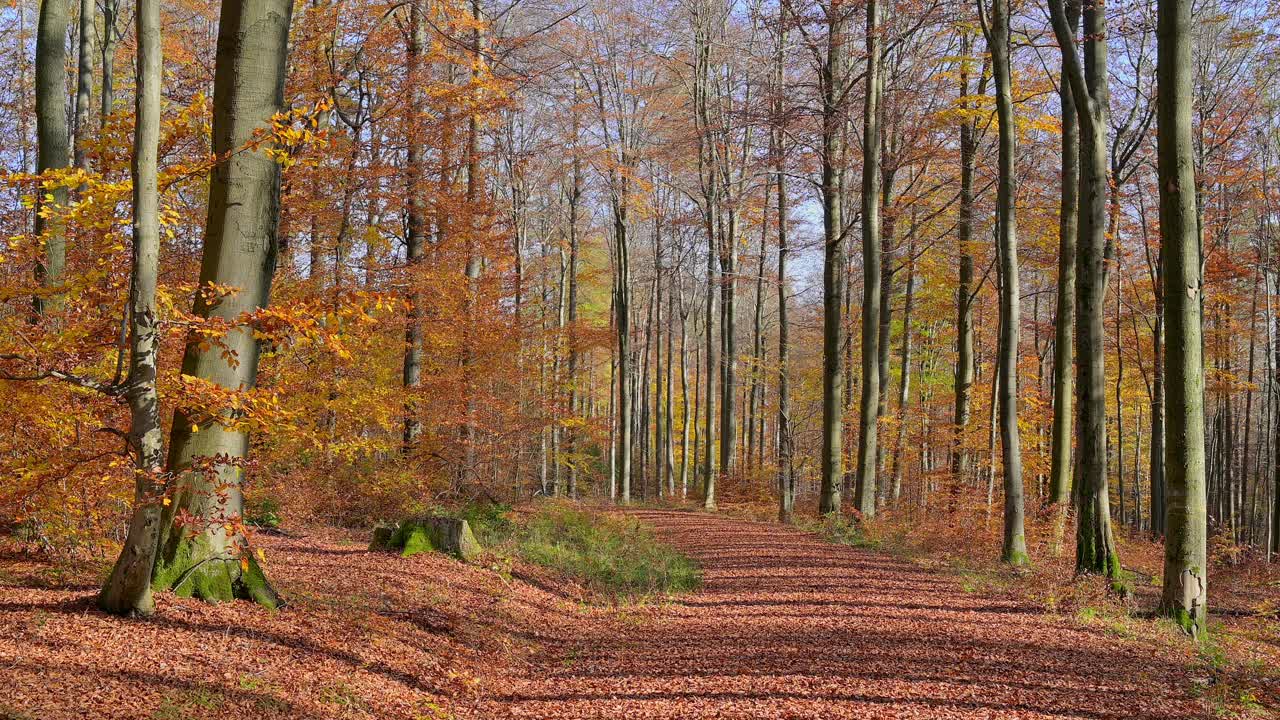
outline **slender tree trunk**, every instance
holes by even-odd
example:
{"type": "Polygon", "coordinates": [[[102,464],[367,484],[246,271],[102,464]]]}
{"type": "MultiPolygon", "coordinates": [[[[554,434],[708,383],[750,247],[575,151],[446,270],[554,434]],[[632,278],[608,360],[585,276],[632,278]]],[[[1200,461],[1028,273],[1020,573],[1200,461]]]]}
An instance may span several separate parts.
{"type": "Polygon", "coordinates": [[[88,167],[87,148],[92,95],[95,18],[96,11],[94,0],[80,0],[77,64],[77,85],[75,101],[74,132],[74,166],[83,169],[88,167]]]}
{"type": "Polygon", "coordinates": [[[156,289],[159,273],[160,230],[159,225],[158,155],[161,118],[162,49],[159,0],[139,0],[135,11],[137,50],[136,118],[132,168],[134,215],[130,313],[130,366],[125,392],[130,411],[129,445],[135,456],[136,483],[133,515],[122,551],[97,601],[102,610],[117,614],[149,615],[155,610],[151,592],[151,578],[159,542],[163,508],[164,478],[163,429],[160,414],[157,381],[159,339],[156,289]]]}
{"type": "MultiPolygon", "coordinates": [[[[736,234],[729,230],[721,239],[720,256],[720,292],[721,298],[720,313],[721,329],[720,376],[721,384],[720,423],[721,433],[718,471],[722,478],[730,476],[734,471],[734,455],[736,447],[738,429],[736,415],[736,376],[737,358],[736,335],[736,234]]],[[[714,497],[711,497],[711,506],[714,507],[714,497]]]]}
{"type": "MultiPolygon", "coordinates": [[[[708,247],[707,282],[707,295],[704,319],[705,361],[704,436],[703,481],[704,505],[705,509],[713,509],[715,505],[716,468],[714,463],[715,451],[715,414],[716,394],[714,381],[716,364],[713,323],[715,315],[715,277],[713,240],[708,247]]],[[[731,428],[722,428],[722,432],[732,432],[731,428]]]]}
{"type": "Polygon", "coordinates": [[[878,439],[878,421],[881,400],[880,339],[879,322],[883,300],[881,290],[883,280],[881,239],[880,235],[881,155],[880,101],[883,83],[881,77],[881,0],[868,0],[866,34],[867,65],[865,76],[866,98],[864,107],[862,189],[863,300],[862,315],[862,380],[859,425],[859,441],[855,492],[858,511],[867,519],[874,517],[876,510],[878,439]]]}
{"type": "Polygon", "coordinates": [[[1165,531],[1165,437],[1166,433],[1165,414],[1164,316],[1163,283],[1164,250],[1162,246],[1158,253],[1156,278],[1155,317],[1152,336],[1153,350],[1152,391],[1151,400],[1151,436],[1149,471],[1151,518],[1151,533],[1154,538],[1163,538],[1165,531]]]}
{"type": "MultiPolygon", "coordinates": [[[[690,446],[691,413],[688,374],[689,359],[687,341],[687,325],[689,314],[684,308],[684,295],[683,284],[679,282],[677,277],[677,290],[681,309],[680,322],[680,352],[681,420],[681,449],[680,466],[681,500],[686,499],[688,495],[690,462],[697,449],[690,446]]],[[[695,359],[695,370],[697,364],[695,359]]]]}
{"type": "Polygon", "coordinates": [[[1024,507],[1021,452],[1018,425],[1018,353],[1020,322],[1020,293],[1015,210],[1016,186],[1014,113],[1010,61],[1010,10],[1008,0],[993,0],[989,38],[996,89],[997,116],[999,121],[998,248],[1001,281],[999,371],[999,419],[1002,450],[1004,493],[1004,538],[1001,560],[1014,566],[1028,563],[1024,529],[1024,507]]]}
{"type": "Polygon", "coordinates": [[[898,398],[898,428],[896,441],[894,446],[891,497],[892,501],[896,504],[900,498],[904,469],[905,448],[907,440],[907,404],[910,386],[912,342],[913,338],[912,326],[915,284],[915,225],[914,220],[911,230],[912,237],[908,246],[907,271],[903,317],[903,334],[900,357],[900,378],[898,398]]]}
{"type": "Polygon", "coordinates": [[[823,98],[822,119],[822,170],[821,191],[823,206],[824,248],[823,279],[823,377],[820,514],[839,513],[841,504],[842,462],[842,397],[845,389],[841,371],[842,311],[846,262],[843,211],[844,106],[843,99],[845,64],[844,7],[838,4],[832,7],[829,22],[827,54],[821,77],[823,98]]]}
{"type": "MultiPolygon", "coordinates": [[[[1058,506],[1056,542],[1060,548],[1072,486],[1072,441],[1074,360],[1073,353],[1073,329],[1075,321],[1076,241],[1078,232],[1080,167],[1079,146],[1079,126],[1071,84],[1064,63],[1059,82],[1062,113],[1061,174],[1061,192],[1059,230],[1059,254],[1055,327],[1053,385],[1053,413],[1051,446],[1050,501],[1058,506]]],[[[1079,0],[1067,0],[1066,14],[1070,31],[1074,37],[1079,24],[1081,10],[1079,0]]]]}
{"type": "Polygon", "coordinates": [[[788,198],[785,172],[786,136],[783,126],[785,50],[787,43],[788,2],[780,2],[779,7],[779,35],[774,57],[773,80],[774,103],[773,154],[776,187],[778,260],[777,269],[778,343],[778,414],[777,419],[778,449],[779,521],[789,523],[794,513],[796,482],[792,461],[793,452],[790,412],[789,333],[789,313],[787,291],[787,262],[790,251],[788,236],[788,198]]]}
{"type": "MultiPolygon", "coordinates": [[[[1123,446],[1124,442],[1123,417],[1124,408],[1122,392],[1124,374],[1123,331],[1121,323],[1121,310],[1123,303],[1123,272],[1119,265],[1119,254],[1114,253],[1116,282],[1115,297],[1115,340],[1117,371],[1115,380],[1116,426],[1115,442],[1116,454],[1115,464],[1116,468],[1119,521],[1122,527],[1126,521],[1124,462],[1123,446]]],[[[1118,188],[1113,188],[1109,205],[1109,224],[1108,237],[1113,238],[1117,237],[1119,212],[1118,188]]]]}
{"type": "Polygon", "coordinates": [[[1191,113],[1194,76],[1192,0],[1161,0],[1158,5],[1157,117],[1160,224],[1165,263],[1163,291],[1167,339],[1165,363],[1168,435],[1166,441],[1166,534],[1161,613],[1172,617],[1189,633],[1200,636],[1207,628],[1207,533],[1204,467],[1204,387],[1202,351],[1200,252],[1197,221],[1191,113]]]}
{"type": "MultiPolygon", "coordinates": [[[[477,216],[483,182],[479,148],[479,114],[473,110],[468,117],[465,151],[467,216],[466,241],[467,256],[464,271],[466,282],[464,313],[465,330],[462,342],[463,400],[465,418],[460,433],[463,446],[462,479],[465,485],[470,486],[477,476],[477,448],[480,442],[476,419],[476,384],[473,353],[476,336],[475,324],[479,310],[479,281],[484,265],[484,257],[476,241],[480,232],[477,216]]],[[[479,86],[484,59],[484,47],[481,34],[482,18],[480,0],[471,0],[471,18],[473,26],[470,36],[471,71],[469,77],[474,88],[479,86]]],[[[518,319],[521,315],[523,278],[522,263],[523,236],[517,227],[514,253],[516,282],[514,302],[514,316],[518,319]]]]}
{"type": "MultiPolygon", "coordinates": [[[[239,287],[239,292],[212,305],[198,294],[193,314],[201,318],[214,317],[229,321],[267,305],[276,261],[280,179],[280,165],[262,151],[232,152],[246,143],[282,109],[291,4],[288,0],[229,0],[222,6],[215,73],[212,153],[229,158],[213,168],[200,284],[239,287]]],[[[281,602],[249,551],[243,529],[242,466],[248,450],[247,432],[222,425],[230,418],[206,418],[175,412],[167,469],[175,478],[172,506],[168,506],[161,552],[154,578],[156,587],[212,601],[246,598],[271,607],[281,602]],[[174,522],[184,514],[197,519],[196,529],[174,522]]],[[[250,326],[238,325],[224,337],[225,349],[188,343],[181,372],[229,390],[250,390],[255,384],[260,349],[250,326]],[[228,350],[239,360],[233,368],[223,357],[228,350]]]]}
{"type": "Polygon", "coordinates": [[[756,279],[752,332],[752,351],[751,374],[748,397],[747,436],[746,449],[747,465],[754,461],[757,443],[763,447],[764,441],[762,428],[757,442],[756,425],[762,414],[763,374],[763,357],[764,353],[762,332],[764,297],[764,282],[770,194],[772,183],[766,180],[764,195],[764,205],[756,279]]]}
{"type": "MultiPolygon", "coordinates": [[[[568,223],[569,249],[567,316],[569,335],[568,373],[570,388],[570,413],[576,412],[581,398],[578,373],[580,362],[580,353],[578,331],[578,271],[580,248],[580,241],[578,229],[578,216],[582,193],[580,153],[575,143],[580,130],[576,111],[572,117],[571,135],[575,138],[574,144],[571,176],[572,180],[568,199],[569,213],[568,223]]],[[[577,461],[577,437],[576,428],[565,428],[565,449],[570,459],[568,468],[567,493],[572,499],[577,497],[578,466],[577,461]]],[[[575,83],[575,95],[578,88],[575,83]]]]}
{"type": "MultiPolygon", "coordinates": [[[[35,89],[35,107],[37,134],[37,173],[66,169],[69,159],[69,143],[66,113],[66,37],[70,19],[70,0],[43,0],[40,5],[36,42],[35,89]]],[[[32,302],[36,316],[61,310],[62,294],[50,291],[62,285],[66,251],[65,229],[60,218],[49,220],[43,217],[45,204],[51,204],[54,212],[67,204],[67,189],[60,186],[51,192],[52,200],[47,200],[44,193],[37,193],[35,234],[43,237],[45,252],[43,260],[37,264],[35,274],[43,289],[32,302]]]]}
{"type": "Polygon", "coordinates": [[[410,452],[416,445],[421,429],[415,397],[420,384],[423,355],[422,299],[418,286],[421,280],[418,271],[424,256],[425,217],[426,209],[422,174],[424,162],[422,145],[416,124],[423,111],[423,99],[420,89],[424,72],[422,56],[426,49],[426,20],[422,0],[414,0],[410,6],[410,37],[407,58],[407,73],[413,84],[409,94],[410,111],[405,130],[407,146],[407,203],[406,253],[409,293],[408,291],[402,382],[406,395],[402,436],[404,452],[410,452]]]}
{"type": "Polygon", "coordinates": [[[114,59],[118,36],[116,29],[118,10],[118,0],[103,0],[102,6],[103,12],[103,30],[101,48],[102,75],[101,80],[100,107],[100,124],[105,127],[109,117],[114,109],[114,59]]]}
{"type": "Polygon", "coordinates": [[[666,358],[664,366],[664,384],[665,390],[663,434],[661,445],[663,450],[660,461],[663,467],[663,473],[666,480],[666,493],[669,498],[675,498],[675,475],[673,415],[673,398],[674,328],[677,307],[675,285],[678,279],[674,262],[668,280],[667,296],[667,307],[666,358]]]}
{"type": "Polygon", "coordinates": [[[617,456],[616,463],[619,489],[621,500],[625,505],[631,501],[632,411],[632,386],[630,328],[630,284],[626,192],[622,190],[615,199],[614,222],[614,314],[618,363],[617,373],[619,399],[617,413],[619,420],[619,436],[616,449],[617,456]]]}
{"type": "MultiPolygon", "coordinates": [[[[959,254],[959,273],[956,294],[956,332],[957,356],[954,380],[954,394],[955,402],[953,418],[954,432],[950,461],[952,474],[951,510],[955,510],[955,504],[961,483],[969,472],[969,455],[964,446],[964,437],[972,417],[972,391],[975,375],[973,319],[972,305],[974,290],[974,260],[972,252],[972,233],[977,142],[972,121],[965,117],[960,127],[960,196],[957,235],[959,254]]],[[[968,98],[970,92],[967,62],[967,57],[972,49],[972,35],[966,31],[961,31],[961,53],[966,59],[961,62],[960,76],[961,108],[968,109],[970,105],[968,98]]]]}

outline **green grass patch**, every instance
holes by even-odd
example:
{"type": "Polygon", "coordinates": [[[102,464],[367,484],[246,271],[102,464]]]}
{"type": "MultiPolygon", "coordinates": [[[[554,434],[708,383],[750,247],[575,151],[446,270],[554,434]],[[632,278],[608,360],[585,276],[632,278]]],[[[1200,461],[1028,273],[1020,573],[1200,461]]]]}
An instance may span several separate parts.
{"type": "Polygon", "coordinates": [[[513,546],[517,555],[525,561],[553,569],[577,580],[592,590],[611,595],[632,598],[693,590],[700,584],[700,573],[692,561],[669,546],[658,541],[649,530],[633,518],[609,516],[559,504],[546,504],[522,520],[514,529],[513,546]]]}
{"type": "Polygon", "coordinates": [[[816,533],[825,540],[829,542],[867,549],[878,549],[882,546],[879,540],[869,537],[860,523],[835,513],[829,513],[816,522],[801,523],[801,528],[807,531],[816,533]]]}
{"type": "MultiPolygon", "coordinates": [[[[612,515],[583,508],[567,502],[547,500],[518,511],[507,505],[489,502],[479,502],[460,507],[426,509],[421,516],[464,519],[483,550],[477,560],[508,579],[515,559],[548,568],[577,581],[594,593],[606,596],[611,600],[634,600],[656,595],[684,592],[697,587],[701,579],[699,571],[692,561],[655,537],[639,520],[623,515],[612,515]]],[[[377,532],[389,533],[386,528],[375,530],[374,546],[378,544],[377,532]]],[[[429,551],[434,549],[428,545],[414,550],[429,551]]]]}
{"type": "Polygon", "coordinates": [[[210,711],[216,710],[223,705],[225,698],[219,691],[210,688],[197,687],[187,690],[168,693],[152,716],[153,720],[198,720],[209,715],[210,711]]]}

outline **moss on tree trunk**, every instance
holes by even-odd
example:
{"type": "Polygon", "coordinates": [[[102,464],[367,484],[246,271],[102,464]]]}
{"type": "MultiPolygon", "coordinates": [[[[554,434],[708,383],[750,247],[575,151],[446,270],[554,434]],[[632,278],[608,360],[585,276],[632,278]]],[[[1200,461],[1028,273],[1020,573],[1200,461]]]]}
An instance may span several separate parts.
{"type": "Polygon", "coordinates": [[[153,578],[153,590],[171,590],[183,597],[193,597],[209,602],[224,602],[238,599],[249,600],[272,609],[283,606],[283,602],[267,580],[259,564],[237,540],[244,540],[228,534],[222,526],[191,535],[173,536],[158,561],[153,578]]]}

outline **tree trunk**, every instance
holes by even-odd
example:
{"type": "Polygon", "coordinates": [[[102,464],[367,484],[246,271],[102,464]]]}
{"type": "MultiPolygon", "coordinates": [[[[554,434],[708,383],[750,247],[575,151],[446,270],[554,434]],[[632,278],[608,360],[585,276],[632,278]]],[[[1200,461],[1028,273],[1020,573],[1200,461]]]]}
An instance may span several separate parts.
{"type": "Polygon", "coordinates": [[[1085,62],[1082,68],[1061,0],[1050,0],[1052,19],[1075,102],[1081,133],[1081,156],[1080,223],[1077,251],[1075,355],[1079,364],[1077,476],[1077,571],[1117,578],[1121,570],[1111,528],[1108,481],[1104,306],[1107,280],[1108,247],[1107,232],[1108,167],[1107,162],[1108,103],[1105,11],[1092,4],[1083,9],[1085,62]]]}
{"type": "Polygon", "coordinates": [[[895,505],[900,498],[907,436],[907,403],[910,384],[912,344],[913,336],[911,323],[914,307],[915,273],[915,224],[913,219],[911,231],[911,240],[908,246],[907,271],[903,317],[903,333],[900,357],[900,378],[898,398],[898,427],[892,462],[893,466],[892,477],[891,498],[895,505]]]}
{"type": "Polygon", "coordinates": [[[790,412],[789,367],[789,326],[787,288],[787,258],[790,251],[787,232],[787,200],[786,185],[783,174],[779,171],[777,181],[778,197],[778,325],[778,410],[777,429],[779,437],[778,468],[778,478],[780,494],[779,509],[779,521],[788,523],[793,515],[796,491],[792,460],[793,454],[790,412]]]}
{"type": "Polygon", "coordinates": [[[1161,0],[1158,6],[1157,120],[1160,223],[1165,262],[1163,292],[1165,304],[1167,405],[1166,472],[1166,534],[1161,613],[1172,617],[1189,633],[1200,636],[1207,628],[1207,533],[1204,464],[1204,386],[1202,352],[1200,253],[1197,221],[1192,132],[1193,39],[1192,0],[1161,0]]]}
{"type": "MultiPolygon", "coordinates": [[[[707,296],[704,311],[705,369],[705,381],[703,449],[703,476],[704,508],[712,510],[715,506],[715,492],[716,468],[714,463],[715,451],[715,411],[716,395],[714,379],[716,366],[713,322],[715,315],[715,298],[714,239],[708,242],[707,283],[707,296]]],[[[715,230],[708,230],[709,234],[715,230]]]]}
{"type": "Polygon", "coordinates": [[[118,11],[118,0],[103,0],[103,31],[101,49],[102,72],[100,100],[100,125],[105,126],[114,108],[114,59],[118,35],[116,31],[116,26],[118,11]]]}
{"type": "Polygon", "coordinates": [[[820,514],[839,513],[841,504],[842,462],[842,398],[844,386],[841,370],[842,317],[845,265],[845,242],[843,222],[843,164],[844,152],[843,79],[845,71],[844,8],[833,6],[830,16],[826,59],[821,76],[823,100],[822,116],[821,191],[823,206],[824,252],[823,273],[823,377],[820,514]]]}
{"type": "Polygon", "coordinates": [[[859,425],[859,440],[855,492],[858,511],[867,519],[874,517],[876,510],[878,439],[878,419],[880,412],[881,391],[879,322],[881,317],[882,253],[880,232],[881,158],[880,98],[882,93],[880,20],[882,12],[881,0],[868,0],[866,34],[867,65],[865,75],[866,99],[864,107],[862,189],[863,300],[862,315],[862,380],[859,425]]]}
{"type": "Polygon", "coordinates": [[[1161,246],[1158,255],[1156,276],[1155,319],[1152,336],[1153,350],[1152,392],[1151,399],[1151,436],[1149,471],[1151,527],[1151,535],[1156,539],[1163,538],[1165,531],[1165,437],[1166,433],[1165,414],[1164,320],[1163,279],[1164,250],[1161,246]]]}
{"type": "MultiPolygon", "coordinates": [[[[222,7],[216,56],[212,153],[227,158],[212,170],[200,284],[238,287],[240,291],[214,304],[198,294],[193,315],[230,321],[267,305],[276,261],[280,179],[280,165],[262,151],[232,152],[246,143],[282,109],[288,37],[292,3],[285,0],[228,0],[222,7]]],[[[242,462],[248,451],[248,433],[232,425],[233,417],[196,418],[181,410],[175,413],[167,469],[177,479],[154,578],[156,587],[211,601],[245,598],[272,607],[280,602],[249,550],[243,530],[242,462]],[[196,528],[174,522],[185,515],[198,519],[196,528]]],[[[225,349],[188,343],[181,373],[232,391],[250,391],[255,383],[260,348],[250,326],[238,325],[224,337],[225,349]],[[231,351],[239,361],[233,368],[222,355],[231,351]]]]}
{"type": "MultiPolygon", "coordinates": [[[[960,125],[960,193],[957,235],[959,254],[959,270],[956,294],[956,333],[957,356],[954,380],[954,394],[955,402],[953,418],[954,432],[950,462],[952,474],[951,510],[954,510],[960,484],[969,471],[969,455],[964,446],[964,436],[972,417],[972,388],[975,377],[973,315],[972,310],[974,274],[974,260],[972,252],[972,231],[977,142],[975,138],[973,122],[966,117],[960,125]]],[[[961,62],[960,76],[961,108],[968,109],[970,105],[968,98],[970,92],[966,56],[971,52],[972,35],[962,30],[961,37],[961,53],[966,59],[961,62]]]]}
{"type": "Polygon", "coordinates": [[[74,166],[83,169],[88,167],[87,150],[93,75],[94,36],[95,32],[94,22],[96,10],[94,0],[80,0],[77,66],[77,85],[75,101],[74,130],[74,166]]]}
{"type": "Polygon", "coordinates": [[[787,261],[790,250],[788,238],[788,202],[785,169],[786,147],[786,135],[782,126],[784,105],[784,53],[787,43],[788,2],[780,2],[779,7],[779,35],[774,57],[773,80],[774,104],[773,155],[777,196],[777,230],[778,252],[777,278],[778,330],[778,414],[777,421],[778,449],[779,521],[789,523],[793,515],[796,491],[792,460],[793,452],[790,414],[789,363],[789,326],[787,288],[787,261]]]}
{"type": "Polygon", "coordinates": [[[625,505],[631,501],[632,402],[632,386],[630,328],[630,284],[626,193],[623,189],[614,200],[614,316],[618,363],[617,368],[619,435],[616,447],[617,458],[615,462],[621,500],[625,505]]]}
{"type": "MultiPolygon", "coordinates": [[[[1075,321],[1076,241],[1078,232],[1080,159],[1079,154],[1079,126],[1073,94],[1064,61],[1059,83],[1062,113],[1061,176],[1061,192],[1059,230],[1059,255],[1055,325],[1052,438],[1051,443],[1050,501],[1059,507],[1058,528],[1055,536],[1060,547],[1066,511],[1072,492],[1072,441],[1074,360],[1073,353],[1073,329],[1075,321]]],[[[1066,14],[1070,31],[1074,36],[1079,25],[1081,9],[1079,0],[1069,0],[1066,4],[1066,14]]]]}
{"type": "MultiPolygon", "coordinates": [[[[66,169],[69,159],[69,143],[66,113],[66,37],[70,19],[70,0],[43,0],[40,5],[36,43],[35,92],[35,108],[37,132],[37,173],[66,169]]],[[[42,237],[45,247],[44,259],[35,268],[36,278],[44,289],[34,298],[33,305],[36,316],[59,311],[62,306],[61,294],[49,290],[60,287],[65,269],[65,231],[61,219],[46,220],[43,216],[43,207],[48,201],[57,209],[67,204],[67,189],[61,186],[51,191],[52,201],[44,199],[45,193],[37,193],[35,234],[42,237]]]]}
{"type": "Polygon", "coordinates": [[[999,418],[1002,452],[1004,491],[1004,537],[1001,561],[1014,565],[1022,565],[1028,562],[1024,530],[1024,505],[1020,442],[1018,427],[1018,353],[1020,322],[1020,290],[1017,247],[1015,203],[1016,190],[1015,147],[1016,133],[1011,85],[1009,0],[993,0],[989,43],[996,86],[996,100],[999,128],[998,237],[997,241],[1001,280],[999,370],[999,418]]]}
{"type": "Polygon", "coordinates": [[[418,289],[420,279],[417,271],[424,257],[425,211],[424,189],[422,185],[423,151],[419,132],[415,125],[423,110],[423,98],[419,88],[423,79],[422,54],[427,51],[426,20],[421,0],[415,0],[410,6],[410,37],[407,61],[407,73],[413,85],[409,93],[410,111],[405,130],[407,146],[407,204],[406,255],[408,270],[408,293],[402,383],[406,395],[402,436],[404,450],[409,453],[416,445],[421,429],[415,397],[420,383],[423,358],[422,297],[418,289]]]}
{"type": "MultiPolygon", "coordinates": [[[[681,421],[680,496],[683,501],[688,495],[690,461],[697,449],[690,446],[691,414],[691,398],[689,393],[688,374],[689,359],[687,341],[687,324],[689,313],[684,308],[683,283],[676,281],[680,310],[680,352],[681,421]]],[[[694,365],[696,370],[697,366],[696,359],[694,365]]]]}
{"type": "MultiPolygon", "coordinates": [[[[721,331],[720,371],[721,386],[720,423],[721,433],[718,471],[722,478],[730,476],[733,472],[738,428],[736,417],[736,378],[737,356],[735,327],[736,323],[736,238],[734,232],[728,230],[720,240],[720,290],[721,300],[720,309],[721,331]]],[[[710,507],[714,507],[714,496],[709,496],[710,507]]]]}
{"type": "Polygon", "coordinates": [[[160,232],[159,227],[158,160],[161,114],[162,52],[159,0],[139,0],[135,11],[137,50],[136,118],[132,169],[134,216],[130,311],[130,367],[125,389],[131,418],[129,444],[135,456],[136,482],[133,515],[122,551],[97,601],[102,610],[116,614],[150,615],[154,609],[150,583],[160,537],[164,480],[163,429],[160,415],[157,379],[159,339],[156,293],[159,271],[160,232]]]}

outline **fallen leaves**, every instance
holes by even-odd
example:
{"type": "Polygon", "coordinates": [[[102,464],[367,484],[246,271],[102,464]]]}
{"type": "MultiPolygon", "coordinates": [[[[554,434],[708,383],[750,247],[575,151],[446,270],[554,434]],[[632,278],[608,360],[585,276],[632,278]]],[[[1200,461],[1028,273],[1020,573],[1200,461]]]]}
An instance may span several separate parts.
{"type": "Polygon", "coordinates": [[[611,607],[586,604],[572,586],[525,567],[537,586],[429,553],[408,559],[365,551],[362,539],[335,531],[317,531],[311,537],[267,538],[273,576],[292,605],[274,613],[248,603],[212,605],[163,594],[155,620],[133,621],[106,616],[92,607],[97,581],[89,574],[51,588],[36,581],[49,567],[33,556],[5,552],[0,597],[0,679],[7,691],[0,709],[22,710],[44,720],[92,717],[128,719],[439,718],[617,718],[625,720],[715,718],[1178,718],[1203,716],[1204,707],[1192,696],[1186,658],[1166,656],[1141,641],[1053,618],[1019,601],[966,592],[945,572],[871,552],[827,543],[789,528],[689,513],[641,512],[663,538],[703,565],[704,586],[696,593],[647,604],[611,607]]]}

